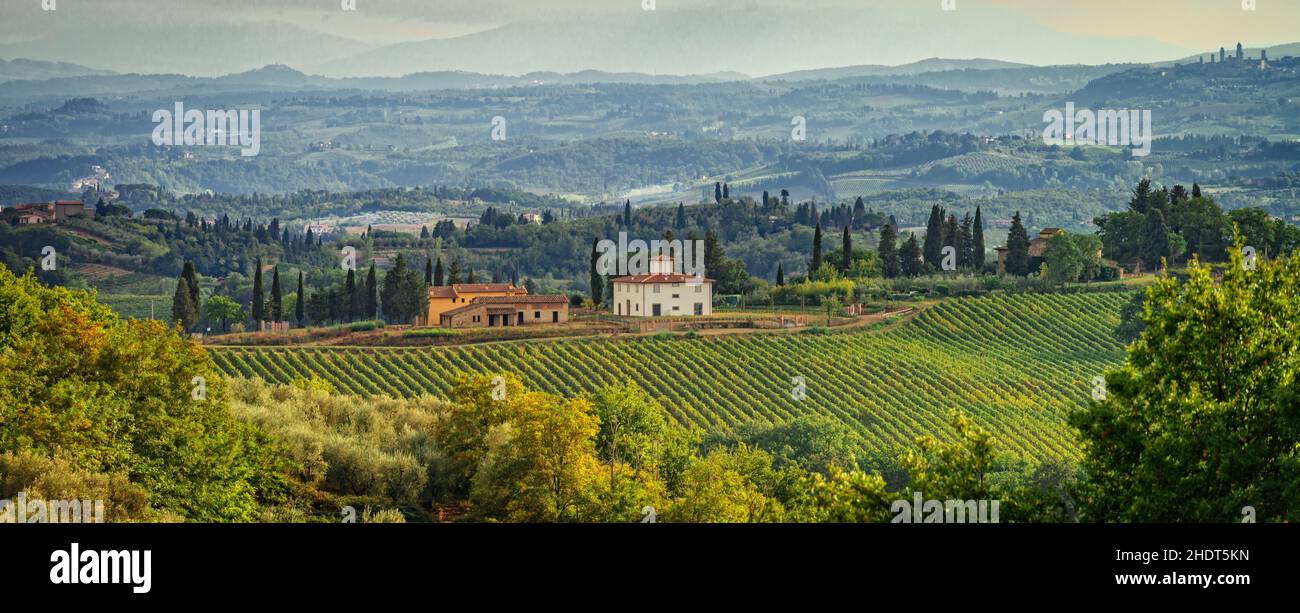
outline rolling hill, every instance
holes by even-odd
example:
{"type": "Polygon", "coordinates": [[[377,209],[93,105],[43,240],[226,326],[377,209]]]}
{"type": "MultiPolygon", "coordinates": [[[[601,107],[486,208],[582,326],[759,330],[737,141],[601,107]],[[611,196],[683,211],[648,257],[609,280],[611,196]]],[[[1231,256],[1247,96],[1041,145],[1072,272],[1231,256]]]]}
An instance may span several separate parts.
{"type": "Polygon", "coordinates": [[[219,369],[228,376],[259,377],[282,384],[313,375],[330,381],[338,390],[365,395],[445,396],[458,373],[513,371],[531,388],[572,396],[629,378],[659,397],[679,423],[724,431],[750,421],[781,422],[807,414],[831,415],[861,433],[873,453],[912,443],[919,435],[946,432],[948,411],[962,408],[996,436],[1003,450],[1034,460],[1074,457],[1078,452],[1064,417],[1087,401],[1092,378],[1123,360],[1122,346],[1110,336],[1129,293],[1007,296],[950,300],[922,312],[906,325],[882,331],[817,334],[758,334],[700,339],[648,337],[531,341],[432,349],[339,348],[226,348],[210,350],[219,369]],[[792,393],[795,376],[806,382],[806,400],[797,400],[792,393]]]}

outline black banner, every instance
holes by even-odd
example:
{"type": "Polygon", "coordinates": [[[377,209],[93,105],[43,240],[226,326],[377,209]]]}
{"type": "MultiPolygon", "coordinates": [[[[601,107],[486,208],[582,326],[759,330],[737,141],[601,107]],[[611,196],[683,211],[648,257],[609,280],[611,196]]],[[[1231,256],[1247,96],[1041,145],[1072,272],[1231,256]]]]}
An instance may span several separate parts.
{"type": "Polygon", "coordinates": [[[710,584],[727,576],[742,580],[743,584],[726,583],[735,599],[763,599],[767,590],[793,590],[809,581],[821,586],[870,584],[880,588],[925,594],[941,585],[946,590],[966,587],[987,595],[1064,590],[1073,599],[1145,598],[1201,600],[1280,592],[1294,583],[1290,554],[1300,531],[1287,525],[942,525],[678,525],[666,524],[594,525],[349,524],[257,525],[147,524],[89,525],[32,524],[0,526],[6,564],[0,585],[20,586],[24,593],[58,599],[193,604],[195,594],[211,594],[217,601],[240,594],[259,594],[257,601],[328,602],[377,594],[444,601],[449,591],[488,581],[504,586],[492,599],[526,598],[530,590],[639,580],[710,584]]]}

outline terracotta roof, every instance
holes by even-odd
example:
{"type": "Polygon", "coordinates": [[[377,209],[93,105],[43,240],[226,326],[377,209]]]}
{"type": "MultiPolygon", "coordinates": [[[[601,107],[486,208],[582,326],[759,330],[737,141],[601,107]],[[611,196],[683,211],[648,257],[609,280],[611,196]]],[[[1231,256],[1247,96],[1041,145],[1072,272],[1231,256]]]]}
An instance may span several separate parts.
{"type": "Polygon", "coordinates": [[[706,277],[673,273],[671,274],[647,274],[627,276],[614,278],[613,282],[621,283],[644,284],[671,283],[713,283],[715,280],[706,277]]]}
{"type": "Polygon", "coordinates": [[[509,284],[502,283],[490,284],[456,284],[449,286],[433,286],[429,288],[429,297],[449,298],[462,294],[485,293],[504,293],[508,292],[515,295],[527,295],[527,289],[520,287],[515,287],[509,284]]]}
{"type": "Polygon", "coordinates": [[[472,303],[451,309],[440,314],[440,318],[450,316],[457,315],[472,310],[482,308],[486,308],[485,305],[477,303],[472,303]]]}
{"type": "Polygon", "coordinates": [[[475,293],[498,292],[515,292],[526,293],[527,290],[523,288],[517,288],[507,283],[486,284],[457,284],[450,286],[458,293],[475,293]]]}
{"type": "Polygon", "coordinates": [[[473,303],[490,304],[549,304],[568,303],[568,298],[563,295],[522,295],[520,296],[489,296],[474,298],[473,303]]]}
{"type": "Polygon", "coordinates": [[[451,287],[447,286],[432,286],[428,288],[428,294],[430,297],[447,298],[452,298],[455,294],[451,287]]]}

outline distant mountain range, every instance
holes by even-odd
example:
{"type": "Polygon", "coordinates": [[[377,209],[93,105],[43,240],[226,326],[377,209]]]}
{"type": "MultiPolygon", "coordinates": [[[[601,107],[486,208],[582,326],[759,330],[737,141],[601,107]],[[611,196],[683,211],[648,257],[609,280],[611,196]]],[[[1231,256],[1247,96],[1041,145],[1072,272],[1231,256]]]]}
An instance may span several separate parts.
{"type": "Polygon", "coordinates": [[[91,69],[77,64],[23,59],[0,60],[0,82],[16,80],[40,80],[63,77],[71,77],[95,75],[106,75],[115,74],[111,71],[91,69]]]}
{"type": "Polygon", "coordinates": [[[796,71],[762,77],[761,80],[782,81],[827,80],[862,77],[914,75],[924,73],[957,70],[981,70],[1027,68],[1032,65],[988,59],[952,59],[931,58],[896,66],[874,65],[865,65],[796,71]]]}

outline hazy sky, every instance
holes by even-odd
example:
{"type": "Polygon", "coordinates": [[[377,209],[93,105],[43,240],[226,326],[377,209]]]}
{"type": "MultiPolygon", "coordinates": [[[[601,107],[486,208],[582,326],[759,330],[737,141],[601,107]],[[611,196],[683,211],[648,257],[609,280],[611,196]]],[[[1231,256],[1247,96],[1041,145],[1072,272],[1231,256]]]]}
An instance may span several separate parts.
{"type": "MultiPolygon", "coordinates": [[[[548,69],[570,71],[586,68],[686,73],[730,70],[759,75],[796,69],[859,64],[897,64],[935,56],[957,58],[982,57],[1037,64],[1168,60],[1238,42],[1256,47],[1300,41],[1300,0],[1253,0],[1256,10],[1243,10],[1243,0],[950,0],[956,10],[946,11],[942,0],[355,0],[356,11],[344,11],[341,0],[54,0],[54,11],[42,10],[42,0],[0,0],[0,57],[61,60],[120,71],[173,71],[194,74],[222,74],[276,62],[327,74],[338,68],[333,62],[393,44],[462,37],[459,41],[405,52],[428,53],[412,66],[502,72],[548,69]]],[[[347,64],[350,71],[383,71],[391,59],[380,53],[347,64]]]]}

